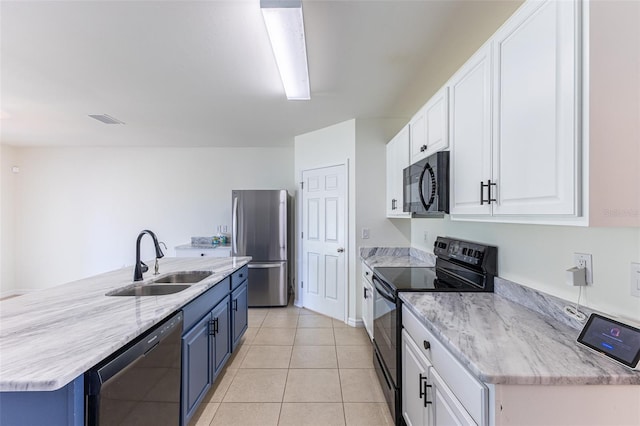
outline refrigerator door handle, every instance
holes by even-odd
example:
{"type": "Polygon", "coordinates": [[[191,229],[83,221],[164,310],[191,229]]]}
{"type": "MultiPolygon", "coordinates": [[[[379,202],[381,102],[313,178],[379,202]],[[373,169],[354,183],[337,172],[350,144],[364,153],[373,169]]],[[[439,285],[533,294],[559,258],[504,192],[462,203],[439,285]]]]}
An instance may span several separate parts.
{"type": "Polygon", "coordinates": [[[238,198],[234,196],[233,200],[233,204],[232,208],[233,212],[232,229],[232,254],[236,255],[238,250],[237,245],[238,223],[238,198]]]}
{"type": "Polygon", "coordinates": [[[253,269],[274,268],[278,268],[282,267],[282,263],[249,263],[248,266],[249,269],[253,269]]]}

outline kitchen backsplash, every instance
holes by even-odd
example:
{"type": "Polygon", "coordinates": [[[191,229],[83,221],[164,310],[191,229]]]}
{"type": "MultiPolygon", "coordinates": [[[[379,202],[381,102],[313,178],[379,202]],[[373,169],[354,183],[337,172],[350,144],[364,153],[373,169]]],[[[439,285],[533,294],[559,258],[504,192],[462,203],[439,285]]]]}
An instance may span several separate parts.
{"type": "MultiPolygon", "coordinates": [[[[494,286],[494,293],[548,317],[550,317],[564,324],[577,330],[581,330],[584,324],[564,314],[564,306],[575,306],[575,302],[571,302],[539,291],[519,284],[499,277],[495,277],[494,286]]],[[[374,256],[397,257],[409,256],[428,263],[435,264],[435,257],[434,255],[415,248],[405,247],[360,247],[360,257],[366,259],[374,256]]],[[[592,312],[601,313],[580,305],[579,310],[588,317],[592,312]]]]}

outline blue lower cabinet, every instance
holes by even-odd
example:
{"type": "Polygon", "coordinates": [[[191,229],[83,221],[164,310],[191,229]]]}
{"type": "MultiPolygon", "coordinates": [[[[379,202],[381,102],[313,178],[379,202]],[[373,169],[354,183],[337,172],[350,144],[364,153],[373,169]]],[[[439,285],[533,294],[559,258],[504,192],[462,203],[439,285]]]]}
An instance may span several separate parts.
{"type": "Polygon", "coordinates": [[[183,424],[187,425],[187,420],[192,416],[198,405],[212,385],[213,381],[213,368],[212,364],[213,352],[213,347],[210,332],[212,328],[211,323],[211,315],[208,314],[194,326],[190,331],[183,335],[182,340],[182,413],[183,424]]]}
{"type": "Polygon", "coordinates": [[[248,291],[247,280],[243,280],[245,281],[237,287],[233,292],[231,298],[232,333],[232,351],[236,348],[248,326],[248,291]]]}
{"type": "Polygon", "coordinates": [[[212,312],[212,317],[214,324],[213,343],[214,349],[213,362],[214,360],[213,370],[214,378],[216,377],[230,356],[231,352],[229,335],[230,329],[230,322],[229,299],[228,297],[218,304],[212,312]]]}
{"type": "Polygon", "coordinates": [[[84,374],[62,388],[54,391],[30,391],[0,392],[0,425],[5,426],[36,425],[59,426],[84,426],[85,422],[84,413],[84,374]]]}
{"type": "Polygon", "coordinates": [[[227,362],[248,326],[248,309],[246,267],[234,273],[236,285],[231,286],[232,281],[228,277],[191,302],[183,308],[182,361],[181,420],[181,426],[186,426],[227,362]]]}
{"type": "Polygon", "coordinates": [[[186,425],[209,390],[230,356],[231,351],[229,334],[230,330],[230,296],[228,295],[220,301],[199,321],[183,334],[182,341],[182,371],[181,424],[186,425]]]}

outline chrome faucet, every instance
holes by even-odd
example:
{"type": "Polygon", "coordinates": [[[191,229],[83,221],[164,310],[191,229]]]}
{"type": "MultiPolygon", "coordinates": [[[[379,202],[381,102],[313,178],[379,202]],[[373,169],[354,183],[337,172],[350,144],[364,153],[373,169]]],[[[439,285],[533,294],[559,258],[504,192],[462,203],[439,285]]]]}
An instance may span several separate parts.
{"type": "Polygon", "coordinates": [[[145,263],[140,260],[140,246],[141,240],[144,234],[149,234],[152,238],[154,243],[156,254],[156,259],[162,258],[164,254],[161,249],[155,234],[149,230],[144,230],[137,236],[136,249],[136,261],[134,269],[134,281],[141,281],[143,278],[143,273],[148,271],[148,267],[145,263]]]}

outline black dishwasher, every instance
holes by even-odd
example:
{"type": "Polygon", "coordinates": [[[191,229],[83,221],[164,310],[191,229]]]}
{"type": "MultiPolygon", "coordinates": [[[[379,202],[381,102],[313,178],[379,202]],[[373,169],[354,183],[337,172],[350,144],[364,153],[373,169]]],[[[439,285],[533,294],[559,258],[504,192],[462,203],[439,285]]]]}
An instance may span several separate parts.
{"type": "Polygon", "coordinates": [[[181,349],[182,312],[172,316],[90,370],[85,375],[86,411],[86,424],[90,426],[97,425],[103,426],[112,425],[178,425],[180,420],[181,349]]]}

